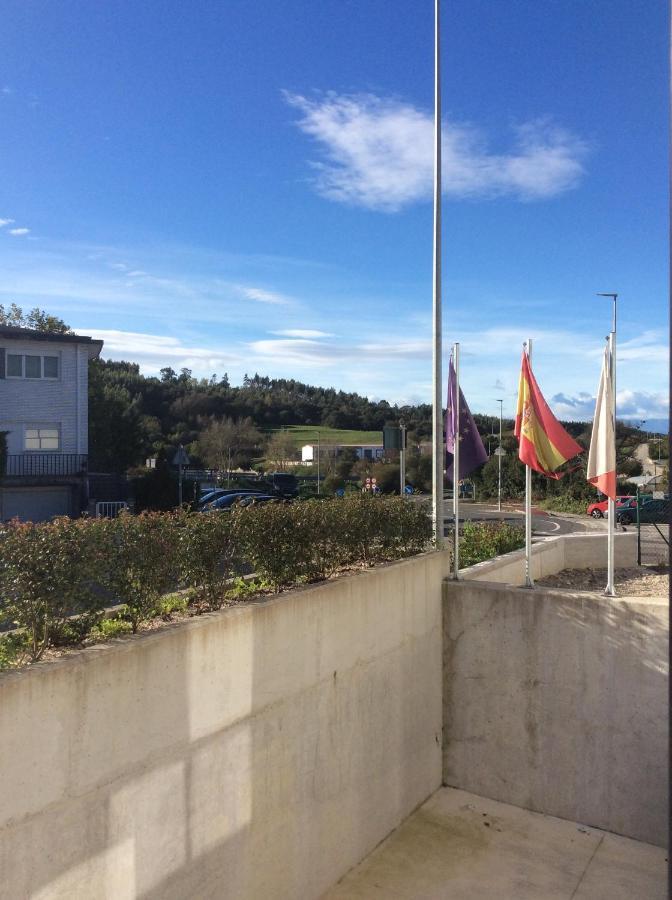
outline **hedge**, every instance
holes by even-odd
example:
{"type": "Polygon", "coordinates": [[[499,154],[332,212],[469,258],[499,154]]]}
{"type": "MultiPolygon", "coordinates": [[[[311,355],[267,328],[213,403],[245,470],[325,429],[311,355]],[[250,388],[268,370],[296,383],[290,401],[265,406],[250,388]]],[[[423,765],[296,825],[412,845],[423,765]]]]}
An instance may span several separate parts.
{"type": "Polygon", "coordinates": [[[57,518],[48,524],[12,523],[0,530],[0,623],[13,623],[15,630],[0,636],[0,668],[26,661],[37,662],[49,648],[138,629],[146,621],[190,605],[193,612],[219,608],[230,593],[244,598],[254,589],[233,576],[251,569],[266,587],[276,590],[286,586],[324,579],[340,569],[400,558],[421,552],[431,544],[432,526],[425,506],[401,499],[355,496],[350,498],[254,506],[229,513],[196,513],[192,512],[125,514],[111,520],[57,518]],[[167,591],[185,588],[187,599],[166,600],[167,591]],[[106,608],[120,603],[122,608],[112,623],[104,615],[106,608]]]}
{"type": "Polygon", "coordinates": [[[504,522],[465,522],[460,535],[460,567],[467,567],[483,561],[521,548],[525,546],[525,536],[523,528],[510,525],[504,522]]]}

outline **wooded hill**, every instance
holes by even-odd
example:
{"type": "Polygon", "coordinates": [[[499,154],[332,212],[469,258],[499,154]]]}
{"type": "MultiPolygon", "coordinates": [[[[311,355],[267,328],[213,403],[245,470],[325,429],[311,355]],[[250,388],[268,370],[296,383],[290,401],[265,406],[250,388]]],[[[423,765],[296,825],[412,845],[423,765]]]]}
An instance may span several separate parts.
{"type": "MultiPolygon", "coordinates": [[[[197,438],[211,422],[227,417],[234,419],[250,418],[261,432],[289,425],[300,425],[380,432],[385,425],[396,425],[402,417],[409,431],[409,439],[416,445],[431,438],[431,405],[399,406],[383,401],[373,402],[357,394],[308,385],[292,379],[274,379],[256,374],[245,378],[241,386],[232,386],[225,374],[221,379],[196,379],[187,368],[178,373],[170,368],[162,369],[160,377],[144,377],[135,362],[98,361],[90,363],[90,465],[92,471],[124,472],[131,467],[143,464],[147,457],[171,452],[182,443],[198,462],[197,438]]],[[[619,445],[628,455],[642,438],[637,430],[619,422],[619,445]]],[[[487,446],[488,436],[498,434],[498,421],[492,416],[474,415],[487,446]]],[[[588,446],[591,423],[568,422],[564,425],[579,442],[588,446]]],[[[511,432],[513,423],[509,420],[504,422],[504,447],[512,451],[516,447],[511,432]]]]}

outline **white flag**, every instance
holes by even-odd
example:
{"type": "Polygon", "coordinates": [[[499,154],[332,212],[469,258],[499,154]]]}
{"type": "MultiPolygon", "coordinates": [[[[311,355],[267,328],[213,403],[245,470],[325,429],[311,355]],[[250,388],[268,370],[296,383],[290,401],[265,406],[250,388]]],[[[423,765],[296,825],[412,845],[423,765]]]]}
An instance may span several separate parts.
{"type": "Polygon", "coordinates": [[[611,374],[611,359],[609,346],[606,346],[596,404],[587,468],[587,480],[596,486],[602,493],[615,500],[616,496],[616,463],[615,440],[615,425],[612,414],[613,406],[613,386],[611,374]]]}

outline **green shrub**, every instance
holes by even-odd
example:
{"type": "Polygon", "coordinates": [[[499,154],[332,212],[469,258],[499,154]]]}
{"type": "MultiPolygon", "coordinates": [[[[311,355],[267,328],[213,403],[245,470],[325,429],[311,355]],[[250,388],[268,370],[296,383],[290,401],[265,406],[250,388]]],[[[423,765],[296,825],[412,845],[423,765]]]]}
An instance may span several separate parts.
{"type": "Polygon", "coordinates": [[[91,636],[94,640],[103,641],[130,633],[132,629],[131,623],[123,618],[115,617],[111,618],[103,619],[91,630],[91,636]]]}
{"type": "Polygon", "coordinates": [[[33,662],[40,659],[48,647],[67,639],[62,636],[69,633],[70,640],[80,640],[100,616],[103,601],[94,584],[101,574],[103,535],[98,523],[83,519],[74,522],[66,518],[59,518],[47,523],[13,523],[2,533],[0,551],[0,588],[4,602],[4,612],[26,636],[28,658],[33,662]]]}
{"type": "Polygon", "coordinates": [[[27,658],[29,650],[27,633],[18,630],[9,632],[0,636],[0,671],[20,665],[27,658]]]}
{"type": "Polygon", "coordinates": [[[327,577],[341,567],[356,564],[364,564],[411,555],[427,548],[432,536],[431,522],[424,506],[399,498],[391,499],[361,495],[350,497],[297,503],[292,505],[274,504],[235,511],[232,517],[234,542],[254,570],[276,588],[293,583],[309,581],[327,577]]]}
{"type": "Polygon", "coordinates": [[[582,499],[576,499],[569,495],[565,494],[562,494],[539,501],[537,505],[544,509],[560,512],[579,514],[585,514],[588,503],[582,499]]]}
{"type": "Polygon", "coordinates": [[[234,547],[232,539],[231,517],[226,513],[215,511],[203,513],[186,513],[181,516],[178,537],[179,569],[181,582],[192,588],[192,599],[210,609],[216,609],[220,607],[224,599],[226,583],[232,574],[234,547]]]}
{"type": "Polygon", "coordinates": [[[460,537],[460,567],[467,567],[502,554],[524,547],[525,543],[525,536],[523,528],[512,526],[503,522],[485,522],[479,523],[465,522],[460,537]]]}
{"type": "Polygon", "coordinates": [[[105,565],[104,584],[113,597],[126,605],[126,615],[135,634],[141,623],[150,619],[156,614],[162,595],[175,586],[179,571],[178,549],[180,516],[174,514],[144,513],[137,517],[123,512],[115,519],[101,520],[105,538],[105,565]]]}

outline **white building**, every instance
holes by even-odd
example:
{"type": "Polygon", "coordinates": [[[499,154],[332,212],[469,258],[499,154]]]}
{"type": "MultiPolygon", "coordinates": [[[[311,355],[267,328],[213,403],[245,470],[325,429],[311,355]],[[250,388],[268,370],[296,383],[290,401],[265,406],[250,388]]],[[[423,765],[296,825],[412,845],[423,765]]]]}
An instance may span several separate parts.
{"type": "Polygon", "coordinates": [[[0,495],[0,519],[6,521],[14,517],[36,521],[48,519],[55,515],[77,515],[86,505],[86,484],[88,453],[88,362],[99,356],[104,342],[80,335],[43,333],[29,329],[0,326],[0,431],[6,432],[7,457],[0,495]]]}
{"type": "Polygon", "coordinates": [[[320,459],[329,458],[336,458],[345,450],[354,450],[358,460],[365,459],[375,461],[383,459],[384,453],[384,449],[382,443],[378,444],[337,444],[324,442],[320,444],[314,443],[303,445],[301,449],[301,458],[303,463],[311,463],[316,461],[319,447],[320,455],[320,459]]]}

